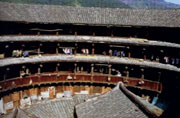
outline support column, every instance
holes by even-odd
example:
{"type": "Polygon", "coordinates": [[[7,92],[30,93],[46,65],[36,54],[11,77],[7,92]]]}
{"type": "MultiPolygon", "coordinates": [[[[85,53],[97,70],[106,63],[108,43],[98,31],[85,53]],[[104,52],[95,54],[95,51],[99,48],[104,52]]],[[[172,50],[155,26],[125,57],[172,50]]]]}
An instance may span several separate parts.
{"type": "Polygon", "coordinates": [[[141,69],[142,75],[141,74],[141,79],[144,80],[144,69],[141,69]]]}
{"type": "Polygon", "coordinates": [[[59,68],[60,64],[58,63],[57,62],[56,69],[57,74],[59,72],[59,68]]]}
{"type": "Polygon", "coordinates": [[[38,32],[37,35],[40,36],[40,32],[38,32]]]}
{"type": "Polygon", "coordinates": [[[42,47],[42,43],[40,43],[38,50],[38,56],[42,55],[40,53],[41,50],[39,49],[42,47]]]}
{"type": "Polygon", "coordinates": [[[77,31],[73,34],[76,36],[77,36],[77,31]]]}
{"type": "Polygon", "coordinates": [[[111,69],[112,65],[109,64],[108,67],[108,81],[112,80],[111,79],[111,69]]]}
{"type": "Polygon", "coordinates": [[[128,67],[126,65],[125,70],[126,70],[125,73],[126,71],[126,76],[124,82],[124,83],[128,83],[129,75],[128,67]]]}
{"type": "Polygon", "coordinates": [[[41,69],[43,66],[41,63],[38,68],[38,72],[39,76],[41,73],[41,69]]]}
{"type": "Polygon", "coordinates": [[[94,43],[92,45],[92,56],[94,56],[95,52],[94,43]]]}
{"type": "Polygon", "coordinates": [[[20,56],[24,56],[23,53],[25,46],[25,44],[22,44],[21,47],[22,55],[20,56]]]}
{"type": "Polygon", "coordinates": [[[131,56],[130,49],[129,45],[127,48],[128,52],[128,58],[132,57],[131,56]]]}
{"type": "Polygon", "coordinates": [[[90,85],[90,94],[93,94],[93,87],[94,89],[93,85],[90,85]]]}
{"type": "Polygon", "coordinates": [[[96,35],[94,31],[93,34],[94,37],[96,35]]]}
{"type": "Polygon", "coordinates": [[[75,46],[74,55],[78,54],[77,53],[77,48],[78,44],[76,43],[75,42],[75,46]]]}
{"type": "Polygon", "coordinates": [[[3,78],[4,81],[6,81],[6,73],[5,71],[3,78]]]}
{"type": "Polygon", "coordinates": [[[129,71],[126,71],[126,77],[128,80],[129,76],[129,71]]]}
{"type": "Polygon", "coordinates": [[[158,83],[159,81],[158,87],[158,91],[161,91],[161,81],[160,83],[161,77],[161,72],[158,72],[158,83]]]}
{"type": "Polygon", "coordinates": [[[144,69],[141,69],[142,75],[141,74],[141,79],[139,83],[139,85],[143,85],[144,83],[144,69]]]}
{"type": "Polygon", "coordinates": [[[112,57],[112,50],[110,48],[109,53],[110,57],[112,57]]]}
{"type": "Polygon", "coordinates": [[[59,53],[59,49],[60,43],[58,43],[56,47],[56,55],[60,54],[59,53]]]}
{"type": "Polygon", "coordinates": [[[93,81],[94,71],[94,64],[91,64],[91,83],[93,81]]]}
{"type": "Polygon", "coordinates": [[[10,69],[11,68],[6,68],[6,71],[4,75],[4,81],[6,81],[6,77],[8,73],[8,72],[10,69]]]}
{"type": "Polygon", "coordinates": [[[74,66],[74,78],[72,79],[76,79],[77,67],[77,63],[75,63],[74,66]]]}
{"type": "Polygon", "coordinates": [[[113,31],[111,31],[111,36],[113,39],[114,36],[113,31]]]}
{"type": "Polygon", "coordinates": [[[143,48],[143,55],[144,53],[143,57],[144,55],[144,60],[146,60],[146,50],[147,49],[143,48]]]}
{"type": "Polygon", "coordinates": [[[25,72],[25,68],[26,68],[23,64],[22,69],[21,71],[20,69],[20,78],[22,78],[22,76],[25,72]]]}

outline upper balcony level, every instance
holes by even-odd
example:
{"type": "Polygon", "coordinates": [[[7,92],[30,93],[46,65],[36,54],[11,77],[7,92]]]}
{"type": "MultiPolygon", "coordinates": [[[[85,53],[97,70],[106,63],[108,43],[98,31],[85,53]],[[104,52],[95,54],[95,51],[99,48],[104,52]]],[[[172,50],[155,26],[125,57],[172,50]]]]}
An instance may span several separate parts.
{"type": "Polygon", "coordinates": [[[166,42],[158,41],[151,41],[146,39],[136,38],[113,37],[90,36],[81,36],[77,35],[73,36],[73,35],[69,36],[69,35],[64,36],[60,35],[53,36],[53,35],[49,36],[47,35],[33,36],[29,36],[25,35],[23,36],[0,36],[0,49],[1,59],[3,59],[15,57],[31,57],[43,55],[47,56],[63,54],[70,55],[77,55],[79,54],[89,56],[87,55],[96,56],[106,56],[113,57],[128,58],[138,60],[142,60],[153,62],[157,62],[161,63],[174,65],[178,67],[180,66],[180,44],[166,42]]]}

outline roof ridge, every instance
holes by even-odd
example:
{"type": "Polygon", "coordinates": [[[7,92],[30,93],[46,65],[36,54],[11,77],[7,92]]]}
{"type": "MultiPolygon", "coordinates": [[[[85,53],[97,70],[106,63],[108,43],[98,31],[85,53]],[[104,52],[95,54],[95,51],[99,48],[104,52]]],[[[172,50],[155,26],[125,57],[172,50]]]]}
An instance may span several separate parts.
{"type": "Polygon", "coordinates": [[[119,82],[118,85],[119,85],[119,89],[129,98],[130,98],[130,100],[136,103],[140,108],[145,110],[145,112],[149,114],[150,115],[152,116],[150,117],[159,117],[162,113],[163,110],[153,105],[148,102],[143,101],[141,98],[141,97],[138,96],[133,93],[126,88],[122,82],[119,82]],[[150,106],[154,108],[150,109],[150,106]]]}

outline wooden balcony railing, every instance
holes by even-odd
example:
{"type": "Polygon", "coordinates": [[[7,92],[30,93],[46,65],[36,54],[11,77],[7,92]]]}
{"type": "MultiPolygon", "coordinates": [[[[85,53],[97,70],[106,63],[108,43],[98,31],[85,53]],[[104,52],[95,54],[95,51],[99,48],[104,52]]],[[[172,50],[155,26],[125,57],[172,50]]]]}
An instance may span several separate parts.
{"type": "Polygon", "coordinates": [[[138,87],[144,89],[153,91],[160,92],[162,91],[162,87],[161,83],[144,79],[143,82],[144,82],[143,84],[139,84],[140,80],[141,81],[143,80],[139,78],[133,78],[129,77],[129,78],[124,77],[120,77],[112,75],[110,80],[108,79],[108,75],[106,74],[94,74],[93,76],[90,74],[76,73],[76,75],[73,73],[49,73],[47,74],[43,73],[39,75],[37,74],[33,75],[22,78],[16,78],[0,82],[0,87],[1,85],[2,89],[0,92],[6,91],[10,89],[27,86],[37,85],[46,84],[56,83],[67,82],[85,82],[96,83],[115,84],[120,81],[125,82],[126,85],[129,86],[134,87],[138,87]],[[72,79],[67,79],[68,75],[72,77],[72,79]]]}

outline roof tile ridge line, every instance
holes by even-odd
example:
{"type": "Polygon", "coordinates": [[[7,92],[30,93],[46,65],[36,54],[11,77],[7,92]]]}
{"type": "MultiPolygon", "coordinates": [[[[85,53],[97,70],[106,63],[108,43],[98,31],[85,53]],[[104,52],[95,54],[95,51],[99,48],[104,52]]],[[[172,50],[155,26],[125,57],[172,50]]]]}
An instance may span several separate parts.
{"type": "Polygon", "coordinates": [[[103,94],[96,96],[93,97],[86,100],[86,101],[75,105],[75,108],[79,105],[89,102],[97,100],[99,97],[103,97],[104,96],[117,89],[116,87],[103,94]]]}
{"type": "MultiPolygon", "coordinates": [[[[87,100],[95,98],[99,96],[99,95],[95,96],[94,96],[90,98],[84,100],[83,102],[77,104],[76,103],[74,107],[77,105],[79,105],[79,104],[87,102],[87,100]]],[[[75,104],[74,98],[74,96],[78,95],[79,94],[74,94],[76,95],[73,95],[73,101],[75,104]]],[[[82,94],[85,95],[87,94],[82,94]]],[[[90,95],[89,93],[88,95],[90,95]]]]}
{"type": "Polygon", "coordinates": [[[20,110],[24,113],[31,118],[31,117],[34,118],[40,118],[35,115],[29,113],[19,107],[17,107],[18,111],[20,110]]]}
{"type": "Polygon", "coordinates": [[[122,82],[117,83],[119,84],[119,88],[129,99],[135,103],[137,103],[135,105],[141,109],[141,110],[145,112],[145,114],[152,118],[156,118],[159,117],[156,113],[152,111],[142,102],[136,97],[136,95],[127,89],[122,82]]]}

